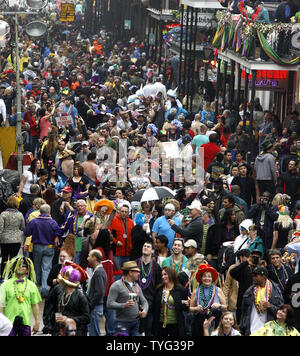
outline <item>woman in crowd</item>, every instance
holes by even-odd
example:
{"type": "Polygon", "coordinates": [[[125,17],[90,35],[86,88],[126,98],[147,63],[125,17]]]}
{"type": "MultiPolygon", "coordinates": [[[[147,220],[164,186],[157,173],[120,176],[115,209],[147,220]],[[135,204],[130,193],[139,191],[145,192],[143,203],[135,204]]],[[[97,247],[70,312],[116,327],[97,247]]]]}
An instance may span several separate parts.
{"type": "Polygon", "coordinates": [[[295,314],[293,308],[287,304],[283,304],[278,310],[276,314],[276,319],[268,322],[254,333],[249,336],[300,336],[299,331],[295,327],[295,314]]]}
{"type": "Polygon", "coordinates": [[[233,312],[227,311],[222,314],[220,322],[217,328],[210,335],[209,332],[209,328],[211,324],[211,323],[215,318],[214,316],[210,317],[211,318],[205,320],[203,324],[204,334],[204,336],[241,336],[240,332],[239,331],[237,323],[233,312]]]}
{"type": "Polygon", "coordinates": [[[198,271],[196,275],[196,278],[199,283],[198,287],[196,289],[193,293],[191,297],[190,306],[190,312],[194,314],[193,322],[192,327],[192,333],[193,337],[198,337],[204,335],[203,324],[208,315],[216,316],[217,323],[220,318],[221,312],[227,309],[226,300],[222,290],[214,284],[218,278],[218,272],[212,267],[207,264],[203,264],[198,267],[198,271]]]}
{"type": "Polygon", "coordinates": [[[7,203],[7,209],[0,214],[0,243],[2,259],[1,260],[1,265],[0,280],[2,272],[3,273],[6,262],[17,256],[21,246],[23,239],[25,227],[25,223],[24,218],[22,213],[18,211],[18,207],[19,203],[17,198],[14,196],[9,196],[7,203]]]}
{"type": "Polygon", "coordinates": [[[88,179],[84,176],[84,170],[82,166],[77,164],[74,168],[73,176],[68,179],[68,181],[67,185],[71,187],[73,191],[73,198],[76,199],[80,199],[85,197],[88,193],[89,183],[88,179]]]}
{"type": "Polygon", "coordinates": [[[38,173],[41,168],[41,163],[39,159],[35,158],[36,159],[33,159],[28,170],[23,173],[18,190],[17,196],[19,197],[21,196],[24,198],[30,195],[30,186],[33,184],[37,183],[38,179],[38,173]]]}
{"type": "Polygon", "coordinates": [[[49,167],[49,174],[48,185],[51,185],[55,190],[56,194],[60,195],[62,191],[66,184],[64,183],[62,179],[57,173],[57,167],[54,165],[53,165],[49,167]]]}
{"type": "Polygon", "coordinates": [[[183,311],[188,310],[188,301],[187,290],[182,287],[177,281],[177,277],[175,271],[167,266],[162,269],[162,284],[158,286],[158,288],[155,294],[153,304],[154,308],[152,330],[155,337],[181,337],[185,336],[185,324],[183,311]]]}

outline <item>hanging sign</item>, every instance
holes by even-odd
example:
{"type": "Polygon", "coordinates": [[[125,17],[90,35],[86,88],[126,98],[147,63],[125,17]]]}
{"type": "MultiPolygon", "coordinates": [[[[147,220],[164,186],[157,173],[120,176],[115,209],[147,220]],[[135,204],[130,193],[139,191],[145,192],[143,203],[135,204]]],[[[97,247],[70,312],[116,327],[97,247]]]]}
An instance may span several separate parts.
{"type": "Polygon", "coordinates": [[[60,21],[67,22],[74,22],[75,20],[75,6],[74,4],[66,3],[62,3],[61,6],[60,21]]]}

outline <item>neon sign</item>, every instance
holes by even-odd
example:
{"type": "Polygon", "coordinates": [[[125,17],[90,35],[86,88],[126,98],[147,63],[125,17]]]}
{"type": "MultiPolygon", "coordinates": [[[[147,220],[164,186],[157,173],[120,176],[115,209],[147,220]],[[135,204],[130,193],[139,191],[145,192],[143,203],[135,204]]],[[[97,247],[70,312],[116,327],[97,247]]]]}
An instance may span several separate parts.
{"type": "MultiPolygon", "coordinates": [[[[266,79],[259,79],[255,81],[255,86],[258,87],[271,87],[275,88],[279,87],[279,82],[278,80],[266,79]]],[[[252,84],[252,80],[253,79],[249,80],[249,84],[251,85],[252,84]]]]}
{"type": "MultiPolygon", "coordinates": [[[[282,70],[256,70],[256,78],[259,79],[287,79],[288,77],[288,71],[282,70]]],[[[243,69],[241,74],[243,79],[244,77],[245,79],[245,72],[243,69]]],[[[252,75],[250,73],[248,77],[250,80],[252,77],[252,75]]]]}

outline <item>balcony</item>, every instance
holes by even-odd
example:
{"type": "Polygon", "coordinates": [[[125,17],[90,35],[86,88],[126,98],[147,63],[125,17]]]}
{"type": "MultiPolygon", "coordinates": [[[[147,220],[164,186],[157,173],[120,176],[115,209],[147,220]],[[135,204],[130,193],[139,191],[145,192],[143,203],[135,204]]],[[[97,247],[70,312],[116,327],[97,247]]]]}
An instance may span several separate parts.
{"type": "Polygon", "coordinates": [[[282,66],[290,66],[300,64],[300,57],[294,54],[296,50],[300,48],[300,23],[282,23],[274,22],[269,24],[253,22],[250,15],[247,20],[243,15],[232,15],[229,11],[217,11],[218,28],[212,42],[213,46],[221,52],[227,52],[242,59],[247,61],[266,62],[272,62],[282,66]]]}

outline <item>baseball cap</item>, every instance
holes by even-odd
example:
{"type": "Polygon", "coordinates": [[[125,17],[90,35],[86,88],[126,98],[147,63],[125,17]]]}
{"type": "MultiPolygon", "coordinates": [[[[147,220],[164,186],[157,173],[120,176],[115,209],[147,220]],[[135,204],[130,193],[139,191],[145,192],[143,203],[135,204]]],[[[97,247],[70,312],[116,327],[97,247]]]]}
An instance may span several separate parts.
{"type": "Polygon", "coordinates": [[[264,267],[260,266],[255,268],[254,269],[252,272],[253,275],[261,275],[266,277],[267,279],[268,275],[268,270],[264,267]]]}
{"type": "Polygon", "coordinates": [[[83,145],[89,146],[89,142],[88,141],[84,141],[80,144],[83,145]]]}
{"type": "Polygon", "coordinates": [[[184,244],[184,247],[195,247],[193,248],[197,249],[197,242],[195,240],[191,239],[187,240],[184,244]]]}
{"type": "Polygon", "coordinates": [[[196,200],[194,200],[191,205],[187,206],[188,209],[196,209],[200,211],[201,211],[201,209],[202,205],[200,201],[196,200]]]}
{"type": "Polygon", "coordinates": [[[73,189],[69,186],[67,186],[63,188],[62,191],[64,192],[68,192],[73,193],[73,189]]]}

